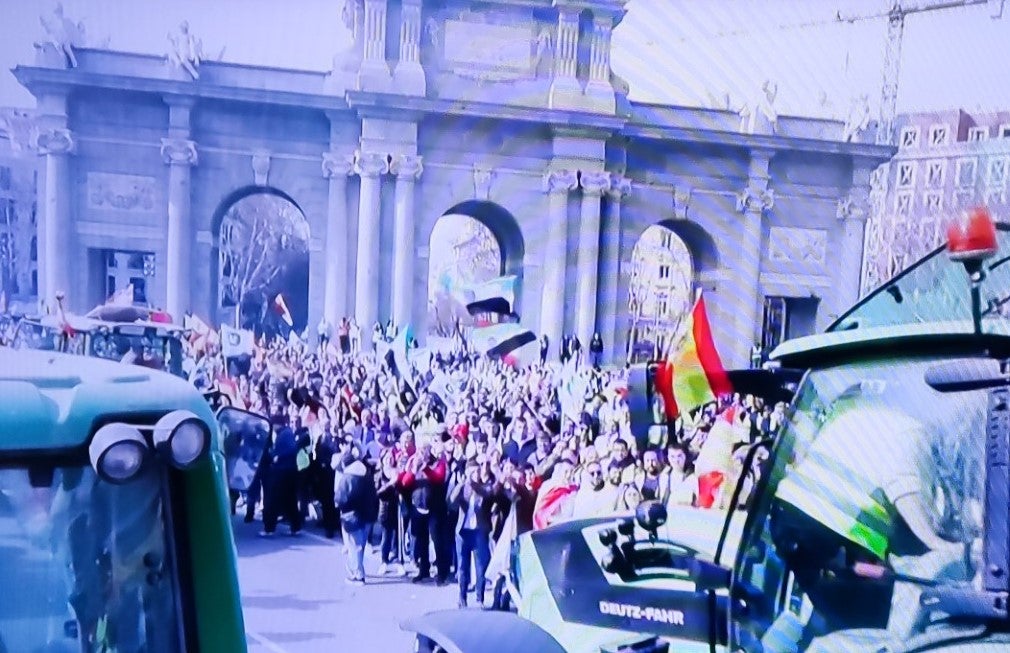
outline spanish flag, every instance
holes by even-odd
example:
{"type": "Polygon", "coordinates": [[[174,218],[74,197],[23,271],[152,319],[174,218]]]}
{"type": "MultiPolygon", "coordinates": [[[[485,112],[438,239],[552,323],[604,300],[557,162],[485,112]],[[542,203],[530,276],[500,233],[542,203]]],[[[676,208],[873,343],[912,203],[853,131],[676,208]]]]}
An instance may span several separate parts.
{"type": "Polygon", "coordinates": [[[274,310],[287,325],[293,328],[293,319],[291,314],[281,293],[274,298],[274,310]]]}
{"type": "Polygon", "coordinates": [[[688,413],[705,404],[716,401],[719,396],[733,393],[732,386],[714,344],[703,297],[699,296],[690,315],[685,337],[679,349],[657,366],[655,381],[657,390],[663,398],[667,419],[674,419],[681,413],[688,413]]]}

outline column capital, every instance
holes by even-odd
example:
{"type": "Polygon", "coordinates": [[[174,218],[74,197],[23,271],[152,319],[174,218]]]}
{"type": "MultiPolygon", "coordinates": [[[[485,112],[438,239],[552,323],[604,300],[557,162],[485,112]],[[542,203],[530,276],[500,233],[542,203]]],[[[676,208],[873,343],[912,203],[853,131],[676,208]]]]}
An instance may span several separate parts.
{"type": "Polygon", "coordinates": [[[418,155],[405,154],[393,155],[389,168],[391,173],[399,179],[415,180],[419,178],[423,171],[423,166],[422,157],[418,155]]]}
{"type": "Polygon", "coordinates": [[[579,183],[585,195],[591,195],[600,196],[610,188],[611,181],[611,177],[610,173],[603,171],[582,171],[579,175],[579,183]]]}
{"type": "Polygon", "coordinates": [[[198,155],[195,142],[191,140],[178,138],[161,138],[161,153],[165,164],[188,166],[196,165],[198,161],[198,155]]]}
{"type": "Polygon", "coordinates": [[[631,180],[623,175],[615,173],[610,173],[611,178],[609,187],[607,193],[611,199],[619,200],[624,196],[630,194],[632,188],[632,184],[631,180]]]}
{"type": "Polygon", "coordinates": [[[71,131],[65,128],[55,128],[41,131],[36,138],[37,147],[40,154],[47,155],[73,154],[76,150],[76,142],[71,131]]]}
{"type": "Polygon", "coordinates": [[[544,174],[543,182],[544,192],[553,194],[558,193],[567,193],[576,188],[578,181],[576,171],[570,170],[550,170],[544,174]]]}
{"type": "Polygon", "coordinates": [[[763,213],[769,211],[774,207],[775,193],[772,189],[764,190],[752,187],[748,187],[737,194],[736,209],[741,212],[758,212],[763,213]]]}
{"type": "Polygon", "coordinates": [[[384,153],[372,152],[357,150],[354,155],[354,172],[360,176],[365,177],[377,177],[389,172],[389,155],[384,153]]]}
{"type": "Polygon", "coordinates": [[[321,165],[322,174],[325,178],[329,179],[349,176],[354,171],[355,161],[354,154],[331,151],[323,153],[321,165]]]}

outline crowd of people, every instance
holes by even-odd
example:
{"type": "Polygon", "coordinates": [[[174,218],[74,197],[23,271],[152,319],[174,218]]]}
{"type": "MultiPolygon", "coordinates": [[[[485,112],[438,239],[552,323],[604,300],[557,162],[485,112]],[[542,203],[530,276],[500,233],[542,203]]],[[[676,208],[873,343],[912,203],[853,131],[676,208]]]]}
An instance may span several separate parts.
{"type": "Polygon", "coordinates": [[[772,433],[784,418],[784,405],[770,406],[753,396],[727,396],[665,425],[659,396],[647,437],[633,433],[627,393],[627,367],[601,367],[595,341],[586,360],[571,339],[564,340],[557,362],[549,359],[547,339],[539,341],[540,356],[529,365],[469,353],[463,331],[457,330],[450,351],[412,355],[408,370],[385,354],[400,331],[394,324],[376,325],[364,344],[358,326],[346,318],[334,327],[320,325],[314,347],[297,337],[260,340],[250,358],[225,360],[215,339],[195,337],[186,347],[184,371],[198,388],[223,392],[232,404],[269,418],[274,434],[246,493],[233,497],[233,507],[244,512],[245,522],[262,521],[262,537],[275,536],[281,523],[295,536],[311,521],[330,539],[340,534],[346,553],[348,583],[363,584],[365,550],[376,545],[380,575],[410,575],[413,582],[459,583],[461,606],[473,590],[477,603],[500,602],[510,543],[520,534],[566,519],[605,517],[633,509],[644,499],[703,509],[727,509],[734,488],[742,481],[741,503],[747,502],[761,459],[745,471],[746,446],[772,433]],[[484,593],[488,579],[495,581],[491,597],[484,593]]]}
{"type": "MultiPolygon", "coordinates": [[[[229,365],[211,345],[193,352],[186,365],[192,380],[201,387],[225,386],[237,404],[272,419],[275,436],[240,507],[248,523],[262,518],[262,537],[274,537],[282,521],[290,533],[297,536],[312,518],[329,538],[340,533],[346,553],[348,583],[365,583],[364,558],[369,545],[378,545],[379,575],[410,575],[412,582],[458,583],[460,605],[466,605],[471,590],[480,605],[500,601],[510,542],[521,533],[569,518],[605,517],[635,508],[643,498],[706,509],[726,508],[739,478],[745,480],[744,501],[754,474],[743,470],[746,445],[770,433],[782,419],[784,406],[767,406],[755,397],[730,396],[637,438],[632,434],[625,368],[609,368],[568,356],[565,363],[542,360],[526,366],[468,353],[462,340],[451,351],[415,356],[410,370],[399,370],[370,343],[362,346],[340,336],[313,347],[297,339],[260,342],[252,358],[241,366],[229,365]],[[488,580],[494,581],[491,596],[484,594],[488,580]],[[470,579],[471,562],[477,577],[470,579]]],[[[389,325],[372,336],[375,343],[388,343],[399,331],[389,325]]]]}

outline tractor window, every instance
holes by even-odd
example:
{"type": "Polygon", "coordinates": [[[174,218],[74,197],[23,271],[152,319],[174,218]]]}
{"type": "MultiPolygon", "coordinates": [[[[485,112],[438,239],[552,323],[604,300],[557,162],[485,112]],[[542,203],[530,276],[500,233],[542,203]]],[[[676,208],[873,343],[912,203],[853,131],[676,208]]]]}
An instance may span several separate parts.
{"type": "MultiPolygon", "coordinates": [[[[940,248],[870,294],[828,329],[830,331],[921,323],[971,320],[971,308],[967,276],[961,264],[949,258],[944,248],[940,248]]],[[[999,253],[985,264],[987,275],[982,286],[982,306],[989,319],[1010,317],[1010,230],[1002,226],[997,230],[999,253]]]]}
{"type": "Polygon", "coordinates": [[[159,479],[151,472],[119,487],[99,480],[90,465],[56,467],[33,464],[0,468],[0,536],[5,544],[0,549],[0,576],[8,589],[0,593],[0,651],[144,651],[152,653],[177,653],[180,649],[174,578],[165,526],[159,479]]]}
{"type": "MultiPolygon", "coordinates": [[[[746,650],[787,633],[801,650],[820,638],[845,637],[855,629],[873,629],[902,640],[923,627],[917,601],[922,586],[903,580],[896,583],[894,574],[940,582],[963,583],[974,579],[979,562],[985,470],[983,452],[987,398],[986,391],[940,394],[923,381],[924,372],[935,360],[864,361],[811,372],[800,389],[792,414],[779,436],[766,482],[761,484],[739,552],[736,596],[749,606],[736,622],[735,639],[746,650]]],[[[824,650],[849,650],[856,646],[843,638],[824,650]]]]}

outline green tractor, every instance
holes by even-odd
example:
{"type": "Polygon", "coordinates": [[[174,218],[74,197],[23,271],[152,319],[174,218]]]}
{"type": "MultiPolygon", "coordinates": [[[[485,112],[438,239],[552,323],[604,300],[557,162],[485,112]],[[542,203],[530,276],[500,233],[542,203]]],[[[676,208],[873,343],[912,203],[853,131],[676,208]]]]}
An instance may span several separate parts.
{"type": "Polygon", "coordinates": [[[578,653],[665,653],[675,651],[790,653],[933,651],[987,653],[1010,650],[1010,323],[1001,310],[1010,297],[1010,226],[995,226],[985,211],[975,211],[966,224],[951,230],[946,253],[941,247],[864,299],[821,334],[786,342],[770,355],[769,383],[803,374],[777,437],[751,446],[745,466],[762,460],[760,478],[747,509],[737,509],[740,485],[721,520],[701,526],[655,502],[642,503],[632,515],[617,515],[610,524],[564,523],[522,536],[514,548],[510,584],[519,588],[520,612],[444,611],[409,620],[402,628],[415,633],[417,651],[578,653]]]}
{"type": "Polygon", "coordinates": [[[215,415],[201,393],[184,380],[159,371],[54,352],[0,349],[0,575],[7,589],[0,593],[0,651],[32,653],[246,651],[246,645],[228,500],[229,489],[244,490],[270,437],[270,424],[261,417],[226,407],[215,415]]]}
{"type": "Polygon", "coordinates": [[[161,321],[152,321],[146,309],[132,309],[126,308],[113,313],[90,313],[86,316],[69,316],[64,320],[54,315],[39,317],[25,317],[19,320],[11,344],[14,348],[61,352],[135,364],[168,372],[179,377],[185,377],[183,369],[185,328],[161,321]]]}

